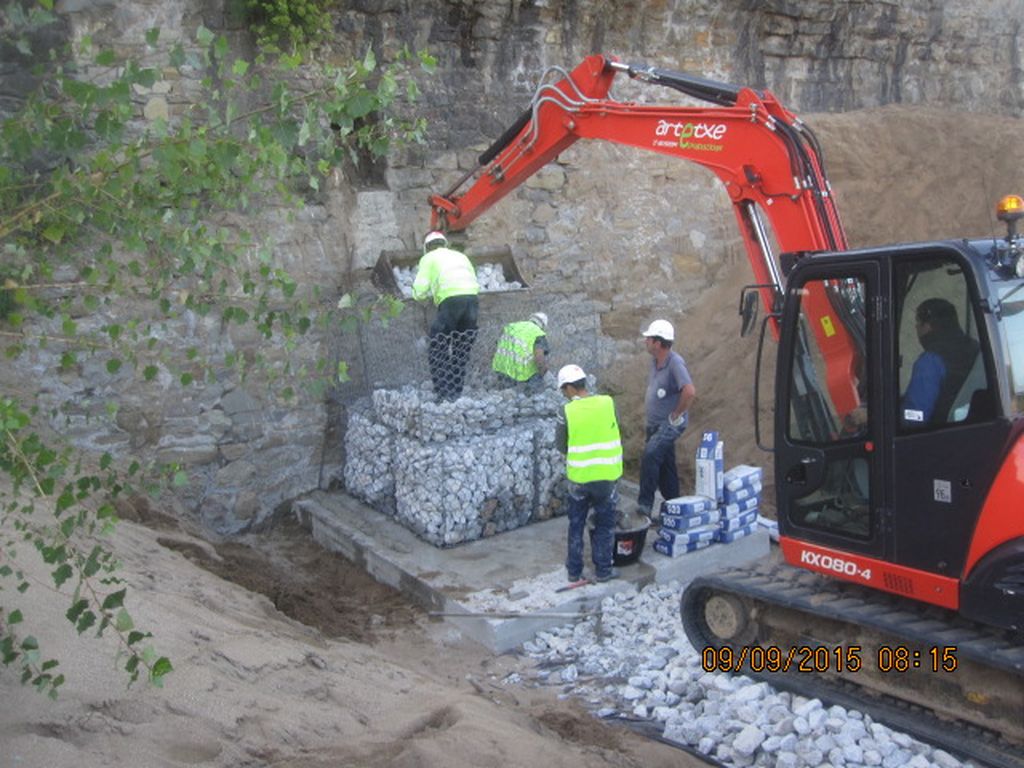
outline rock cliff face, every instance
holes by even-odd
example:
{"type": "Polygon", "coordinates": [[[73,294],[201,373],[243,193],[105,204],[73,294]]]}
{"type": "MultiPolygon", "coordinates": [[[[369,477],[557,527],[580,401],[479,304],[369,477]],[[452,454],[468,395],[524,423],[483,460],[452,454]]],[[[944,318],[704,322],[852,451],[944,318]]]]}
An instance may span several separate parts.
{"type": "MultiPolygon", "coordinates": [[[[540,75],[551,65],[570,69],[589,53],[600,52],[637,62],[771,90],[799,113],[849,113],[808,118],[820,131],[830,168],[853,244],[874,243],[883,231],[898,240],[985,232],[993,196],[1024,187],[1016,133],[1024,108],[1024,5],[1016,0],[912,0],[908,2],[744,0],[354,0],[338,3],[330,56],[361,56],[370,45],[384,59],[404,46],[430,50],[439,60],[438,72],[422,80],[423,97],[413,109],[428,119],[426,144],[397,151],[385,162],[352,177],[338,176],[326,194],[292,221],[272,210],[245,225],[264,232],[298,280],[343,293],[365,276],[383,250],[414,249],[429,221],[428,194],[448,188],[527,106],[540,75]],[[932,217],[911,216],[895,191],[928,196],[932,217]]],[[[466,234],[468,244],[510,244],[538,304],[555,304],[594,338],[553,350],[553,365],[580,361],[596,371],[603,389],[622,395],[625,424],[638,405],[645,359],[635,337],[646,320],[665,315],[684,329],[681,347],[699,384],[709,396],[716,380],[749,378],[748,348],[734,344],[735,324],[716,319],[732,313],[736,297],[721,286],[742,283],[746,263],[724,189],[707,171],[611,144],[579,143],[480,219],[466,234]],[[736,352],[728,361],[715,352],[725,344],[736,352]],[[707,327],[695,327],[698,318],[715,318],[707,327]]],[[[235,531],[265,519],[279,503],[342,474],[337,422],[351,398],[366,391],[361,356],[371,338],[312,336],[307,343],[312,353],[325,344],[350,361],[356,380],[327,403],[311,402],[297,409],[280,407],[251,385],[224,382],[186,403],[175,392],[138,389],[120,393],[123,414],[115,426],[82,420],[80,442],[181,460],[191,469],[190,505],[209,525],[235,531]]],[[[198,23],[227,33],[242,50],[252,43],[217,3],[177,0],[113,3],[108,0],[60,0],[66,34],[135,49],[148,26],[160,25],[163,39],[191,40],[198,23]]],[[[705,398],[705,418],[726,434],[749,431],[747,399],[736,403],[719,393],[705,398]]],[[[189,82],[174,80],[164,92],[140,95],[139,120],[188,105],[189,82]]],[[[64,381],[49,396],[98,413],[93,383],[64,381]]],[[[614,87],[619,100],[679,102],[675,93],[627,81],[614,87]]],[[[0,61],[0,105],[9,108],[31,83],[0,61]]],[[[205,343],[255,349],[259,338],[224,338],[210,330],[205,343]]],[[[2,374],[5,384],[17,388],[31,361],[22,361],[2,374]]],[[[423,310],[411,307],[411,332],[423,333],[423,310]]],[[[635,461],[638,436],[627,429],[627,456],[635,461]]],[[[729,461],[759,460],[738,450],[729,461]]]]}

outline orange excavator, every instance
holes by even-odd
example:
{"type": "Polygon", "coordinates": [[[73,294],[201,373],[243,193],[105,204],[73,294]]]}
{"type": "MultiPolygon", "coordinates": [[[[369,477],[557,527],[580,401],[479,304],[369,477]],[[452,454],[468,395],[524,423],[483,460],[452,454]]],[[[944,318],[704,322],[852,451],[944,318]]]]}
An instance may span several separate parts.
{"type": "MultiPolygon", "coordinates": [[[[714,172],[728,192],[756,281],[740,299],[748,330],[758,294],[765,308],[758,365],[767,329],[777,338],[774,441],[775,493],[783,563],[698,578],[684,592],[680,609],[685,629],[697,650],[705,649],[705,666],[794,679],[793,672],[812,671],[828,685],[851,685],[877,696],[911,701],[942,721],[935,729],[952,733],[950,723],[969,723],[1019,755],[1024,737],[1024,239],[1015,230],[1024,213],[1024,198],[1008,195],[997,207],[1006,235],[849,250],[816,136],[771,93],[593,55],[570,72],[553,67],[554,81],[539,86],[529,108],[451,189],[430,198],[433,227],[459,231],[579,139],[610,141],[694,162],[714,172]],[[619,75],[672,89],[711,105],[693,107],[621,102],[609,94],[619,75]]],[[[1021,765],[991,754],[984,758],[996,764],[1021,765]]]]}

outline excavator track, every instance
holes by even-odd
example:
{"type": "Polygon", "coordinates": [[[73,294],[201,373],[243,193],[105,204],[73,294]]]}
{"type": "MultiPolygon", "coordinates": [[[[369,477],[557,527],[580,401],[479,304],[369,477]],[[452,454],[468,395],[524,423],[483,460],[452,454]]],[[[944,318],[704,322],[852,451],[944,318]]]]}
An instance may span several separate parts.
{"type": "Polygon", "coordinates": [[[688,637],[702,655],[705,670],[745,674],[780,688],[870,714],[873,718],[965,758],[1001,768],[1024,768],[1024,639],[964,620],[955,613],[825,577],[778,562],[763,563],[693,580],[681,599],[681,618],[688,637]]]}

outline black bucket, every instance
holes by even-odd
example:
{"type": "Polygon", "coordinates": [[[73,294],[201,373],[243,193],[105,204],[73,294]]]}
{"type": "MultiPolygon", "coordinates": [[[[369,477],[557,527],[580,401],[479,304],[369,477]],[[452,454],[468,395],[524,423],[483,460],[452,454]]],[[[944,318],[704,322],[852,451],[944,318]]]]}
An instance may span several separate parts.
{"type": "MultiPolygon", "coordinates": [[[[630,565],[638,561],[644,549],[649,524],[644,526],[628,530],[615,529],[613,543],[613,565],[618,566],[630,565]]],[[[590,527],[591,546],[593,543],[594,529],[590,527]]]]}

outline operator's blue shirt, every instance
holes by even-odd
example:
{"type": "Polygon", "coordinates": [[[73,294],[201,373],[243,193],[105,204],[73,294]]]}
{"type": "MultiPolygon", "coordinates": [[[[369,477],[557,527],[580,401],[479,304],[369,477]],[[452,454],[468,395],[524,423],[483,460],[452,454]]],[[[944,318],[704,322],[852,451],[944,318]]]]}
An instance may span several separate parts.
{"type": "Polygon", "coordinates": [[[921,354],[913,365],[910,381],[903,397],[902,407],[904,421],[913,422],[928,423],[932,418],[942,383],[946,377],[947,369],[942,357],[934,352],[926,351],[921,354]]]}

